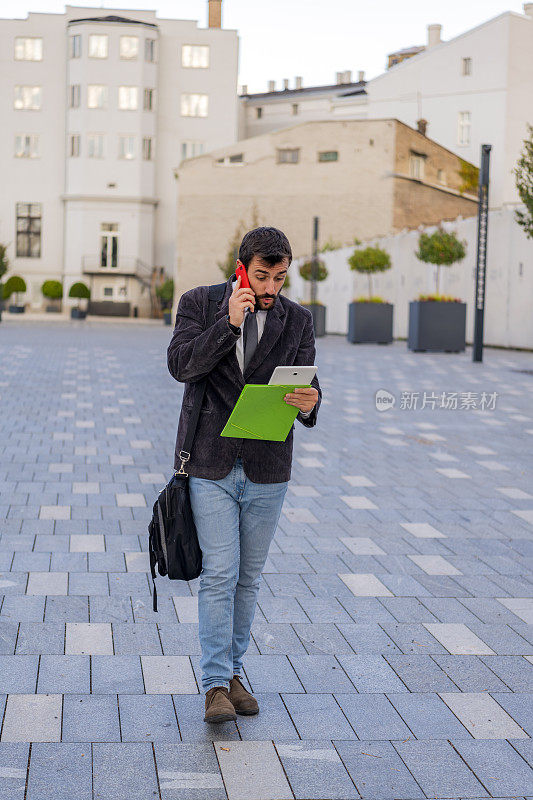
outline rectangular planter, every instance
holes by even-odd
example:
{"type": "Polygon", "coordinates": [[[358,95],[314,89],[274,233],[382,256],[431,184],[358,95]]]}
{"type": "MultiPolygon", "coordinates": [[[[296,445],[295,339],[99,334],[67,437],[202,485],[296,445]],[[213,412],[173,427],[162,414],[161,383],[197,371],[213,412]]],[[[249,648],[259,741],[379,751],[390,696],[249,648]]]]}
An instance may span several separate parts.
{"type": "Polygon", "coordinates": [[[313,304],[308,304],[302,304],[302,306],[309,309],[312,312],[315,337],[321,337],[326,335],[326,306],[317,303],[313,304]]]}
{"type": "Polygon", "coordinates": [[[411,301],[409,305],[408,349],[415,351],[433,351],[458,352],[465,351],[466,303],[429,301],[411,301]]]}
{"type": "Polygon", "coordinates": [[[131,306],[129,302],[119,302],[102,300],[104,301],[89,301],[87,312],[89,315],[102,316],[130,317],[131,306]]]}
{"type": "Polygon", "coordinates": [[[75,308],[71,308],[71,319],[85,319],[87,314],[88,313],[84,310],[74,307],[75,308]]]}
{"type": "Polygon", "coordinates": [[[351,302],[349,306],[347,340],[352,343],[374,343],[385,344],[393,341],[393,305],[389,303],[359,302],[351,302]]]}
{"type": "Polygon", "coordinates": [[[24,313],[25,311],[25,306],[12,304],[8,306],[9,313],[24,313]]]}

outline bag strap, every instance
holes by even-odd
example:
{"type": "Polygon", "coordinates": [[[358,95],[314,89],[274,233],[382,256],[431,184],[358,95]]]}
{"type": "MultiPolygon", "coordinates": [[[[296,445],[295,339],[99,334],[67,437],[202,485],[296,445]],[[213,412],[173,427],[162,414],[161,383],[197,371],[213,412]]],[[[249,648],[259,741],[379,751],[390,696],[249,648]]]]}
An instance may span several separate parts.
{"type": "MultiPolygon", "coordinates": [[[[190,458],[192,446],[207,385],[207,376],[196,384],[195,398],[190,417],[182,450],[179,455],[181,462],[179,471],[175,471],[175,474],[188,476],[184,469],[184,465],[190,458]]],[[[208,295],[208,309],[206,330],[213,324],[218,305],[224,295],[227,283],[216,284],[209,286],[208,295]]]]}

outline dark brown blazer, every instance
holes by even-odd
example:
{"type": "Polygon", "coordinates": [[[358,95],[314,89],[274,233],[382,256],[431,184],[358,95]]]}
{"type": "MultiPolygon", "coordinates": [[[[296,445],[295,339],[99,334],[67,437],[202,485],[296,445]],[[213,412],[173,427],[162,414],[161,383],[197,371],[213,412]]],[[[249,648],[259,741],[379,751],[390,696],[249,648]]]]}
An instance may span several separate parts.
{"type": "MultiPolygon", "coordinates": [[[[237,456],[241,456],[247,478],[258,483],[275,483],[289,480],[291,472],[294,424],[284,442],[265,441],[224,437],[220,436],[245,383],[267,384],[275,367],[279,365],[312,365],[316,356],[312,316],[309,310],[279,294],[267,313],[263,333],[252,358],[243,375],[237,361],[235,345],[241,333],[236,334],[228,324],[229,301],[235,278],[234,274],[229,280],[213,325],[207,330],[208,286],[201,286],[184,293],[179,302],[174,330],[167,352],[168,367],[171,375],[185,386],[177,434],[174,465],[177,470],[182,462],[179,458],[194,399],[195,383],[207,376],[207,387],[189,462],[185,468],[190,476],[219,480],[229,473],[237,456]]],[[[319,392],[318,401],[310,416],[305,418],[298,414],[297,418],[305,427],[312,428],[316,423],[322,392],[316,375],[311,383],[319,392]]]]}

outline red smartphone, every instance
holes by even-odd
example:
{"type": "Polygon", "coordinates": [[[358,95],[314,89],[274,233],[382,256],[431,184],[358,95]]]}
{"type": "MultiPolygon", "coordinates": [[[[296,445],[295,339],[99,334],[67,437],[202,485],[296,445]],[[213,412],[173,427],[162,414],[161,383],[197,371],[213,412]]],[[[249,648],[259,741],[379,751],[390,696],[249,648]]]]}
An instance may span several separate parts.
{"type": "MultiPolygon", "coordinates": [[[[235,271],[237,278],[241,277],[241,283],[240,288],[247,288],[251,289],[246,270],[243,264],[238,264],[235,271]]],[[[255,306],[250,306],[249,309],[252,312],[254,312],[255,306]]]]}

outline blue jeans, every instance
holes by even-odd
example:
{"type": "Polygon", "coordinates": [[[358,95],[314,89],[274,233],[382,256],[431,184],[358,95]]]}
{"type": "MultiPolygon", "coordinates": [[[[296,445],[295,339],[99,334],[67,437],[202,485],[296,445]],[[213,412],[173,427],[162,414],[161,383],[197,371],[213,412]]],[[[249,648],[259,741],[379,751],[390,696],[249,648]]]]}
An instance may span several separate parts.
{"type": "Polygon", "coordinates": [[[189,476],[190,497],[202,555],[202,569],[198,594],[199,634],[201,649],[202,688],[206,692],[214,686],[224,686],[229,689],[229,683],[233,675],[241,675],[243,657],[249,644],[262,570],[279,520],[288,482],[265,484],[254,483],[245,475],[241,458],[238,457],[229,474],[219,481],[189,476]]]}

